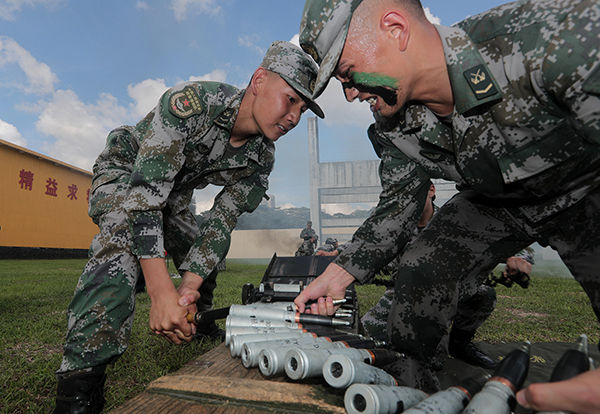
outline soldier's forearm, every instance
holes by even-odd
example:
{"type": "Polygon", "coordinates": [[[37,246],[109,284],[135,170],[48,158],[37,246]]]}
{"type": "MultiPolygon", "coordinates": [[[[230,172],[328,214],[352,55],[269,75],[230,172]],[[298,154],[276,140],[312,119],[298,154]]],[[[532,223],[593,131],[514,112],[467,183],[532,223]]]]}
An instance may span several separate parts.
{"type": "Polygon", "coordinates": [[[144,276],[148,293],[151,298],[158,296],[169,290],[175,291],[175,288],[170,278],[167,268],[165,259],[161,258],[152,258],[148,259],[140,259],[140,263],[144,276]]]}
{"type": "Polygon", "coordinates": [[[204,279],[200,276],[192,272],[188,271],[186,271],[183,276],[182,279],[181,285],[193,290],[198,290],[202,284],[204,279]]]}

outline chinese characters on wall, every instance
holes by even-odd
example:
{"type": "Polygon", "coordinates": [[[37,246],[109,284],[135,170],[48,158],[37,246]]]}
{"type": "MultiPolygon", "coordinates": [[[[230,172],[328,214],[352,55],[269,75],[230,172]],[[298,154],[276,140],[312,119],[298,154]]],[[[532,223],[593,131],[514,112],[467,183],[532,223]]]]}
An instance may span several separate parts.
{"type": "MultiPolygon", "coordinates": [[[[62,197],[61,189],[64,188],[64,196],[72,201],[78,199],[78,189],[77,185],[73,183],[69,183],[61,185],[54,177],[48,177],[43,185],[43,194],[52,197],[62,197]]],[[[22,190],[33,191],[34,183],[34,172],[24,169],[20,169],[18,177],[19,179],[18,184],[22,190]]],[[[89,201],[89,197],[90,189],[88,188],[86,192],[86,202],[89,201]]]]}

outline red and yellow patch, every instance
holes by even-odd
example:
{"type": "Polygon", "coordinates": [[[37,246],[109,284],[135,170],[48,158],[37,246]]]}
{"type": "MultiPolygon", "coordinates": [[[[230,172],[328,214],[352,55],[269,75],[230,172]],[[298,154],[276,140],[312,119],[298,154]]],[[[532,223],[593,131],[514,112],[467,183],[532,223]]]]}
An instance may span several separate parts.
{"type": "Polygon", "coordinates": [[[195,114],[202,114],[202,108],[197,91],[192,86],[186,86],[183,90],[175,93],[170,97],[169,104],[169,111],[179,118],[187,118],[195,114]]]}

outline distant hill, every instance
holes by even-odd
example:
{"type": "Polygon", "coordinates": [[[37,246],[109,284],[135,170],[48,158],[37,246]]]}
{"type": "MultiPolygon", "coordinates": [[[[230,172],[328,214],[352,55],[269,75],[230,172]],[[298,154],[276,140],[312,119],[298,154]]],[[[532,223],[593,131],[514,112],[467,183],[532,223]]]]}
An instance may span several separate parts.
{"type": "MultiPolygon", "coordinates": [[[[310,219],[310,209],[306,207],[292,208],[283,209],[277,208],[271,208],[264,205],[260,205],[254,212],[242,214],[238,220],[236,230],[272,229],[303,228],[310,219]]],[[[370,212],[365,210],[356,210],[348,215],[338,213],[331,215],[323,213],[323,218],[327,218],[340,217],[345,218],[368,217],[370,212]]],[[[196,217],[200,222],[204,218],[203,213],[196,217]]]]}

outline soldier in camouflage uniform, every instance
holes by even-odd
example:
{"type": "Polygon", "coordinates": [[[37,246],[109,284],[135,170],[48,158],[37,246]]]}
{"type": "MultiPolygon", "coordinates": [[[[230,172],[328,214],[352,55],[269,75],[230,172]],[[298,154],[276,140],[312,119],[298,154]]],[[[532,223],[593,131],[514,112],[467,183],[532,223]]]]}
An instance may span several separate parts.
{"type": "Polygon", "coordinates": [[[300,238],[304,240],[295,253],[295,256],[312,256],[314,253],[314,248],[317,241],[318,237],[316,233],[312,227],[312,222],[308,221],[305,228],[300,232],[300,238]]]}
{"type": "MultiPolygon", "coordinates": [[[[449,337],[448,350],[450,355],[467,363],[489,369],[494,369],[497,363],[472,342],[479,327],[489,318],[496,306],[496,289],[485,283],[476,288],[475,292],[466,297],[461,294],[458,302],[449,337]]],[[[533,249],[529,247],[506,259],[506,264],[501,276],[510,280],[510,275],[514,275],[520,272],[529,277],[534,263],[533,249]]],[[[486,277],[482,274],[481,278],[486,277]]]]}
{"type": "Polygon", "coordinates": [[[404,383],[431,391],[440,387],[434,372],[440,369],[447,350],[449,326],[455,315],[459,295],[474,292],[494,265],[536,241],[557,251],[590,299],[594,311],[600,319],[600,281],[597,274],[600,244],[600,6],[597,0],[524,0],[504,5],[448,27],[433,25],[426,18],[419,0],[307,0],[301,23],[300,44],[321,65],[314,96],[320,95],[332,74],[342,83],[347,100],[368,101],[377,121],[367,133],[381,161],[380,176],[383,188],[378,205],[334,262],[294,300],[302,311],[308,300],[318,298],[310,312],[333,314],[331,297],[340,298],[351,281],[365,282],[404,248],[387,331],[395,348],[407,357],[387,367],[404,383]],[[456,182],[460,192],[442,207],[419,237],[405,248],[424,205],[430,178],[442,178],[456,182]]]}
{"type": "MultiPolygon", "coordinates": [[[[495,368],[497,363],[472,342],[478,329],[490,316],[496,306],[496,294],[495,289],[487,284],[483,284],[469,297],[460,296],[449,337],[449,354],[470,364],[489,369],[495,368]]],[[[394,287],[387,287],[382,296],[376,304],[364,314],[360,321],[365,334],[380,341],[388,341],[387,323],[394,297],[394,287]]],[[[520,271],[529,276],[534,262],[533,249],[528,247],[507,260],[502,276],[508,278],[510,274],[514,274],[520,271]]],[[[424,229],[434,215],[439,209],[433,202],[435,198],[435,186],[431,184],[423,212],[414,231],[413,240],[424,229]]],[[[400,255],[385,267],[394,267],[391,273],[393,278],[392,282],[400,277],[396,272],[400,255]]]]}
{"type": "Polygon", "coordinates": [[[272,43],[245,91],[219,82],[191,82],[178,85],[164,94],[155,109],[134,127],[126,126],[115,129],[108,136],[106,147],[95,163],[90,199],[89,214],[101,230],[90,246],[90,258],[81,276],[68,311],[68,329],[62,364],[57,372],[58,387],[56,412],[100,412],[104,403],[103,390],[105,365],[115,360],[125,351],[130,334],[134,311],[136,281],[143,272],[151,301],[150,330],[177,344],[192,340],[196,327],[186,321],[186,314],[211,307],[215,280],[210,276],[227,253],[230,243],[230,234],[241,214],[256,209],[267,190],[269,177],[274,161],[274,142],[297,125],[303,112],[308,108],[322,118],[324,112],[310,99],[318,68],[300,48],[288,42],[272,43]],[[205,220],[199,226],[188,206],[194,190],[203,188],[209,184],[223,186],[205,220]],[[163,255],[166,248],[183,278],[177,291],[169,276],[163,255]]]}
{"type": "Polygon", "coordinates": [[[324,241],[326,242],[315,251],[315,255],[319,256],[323,256],[336,255],[339,244],[337,239],[330,237],[329,237],[324,241]]]}

